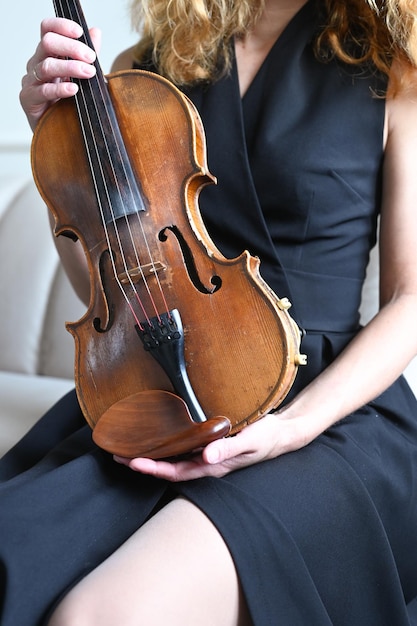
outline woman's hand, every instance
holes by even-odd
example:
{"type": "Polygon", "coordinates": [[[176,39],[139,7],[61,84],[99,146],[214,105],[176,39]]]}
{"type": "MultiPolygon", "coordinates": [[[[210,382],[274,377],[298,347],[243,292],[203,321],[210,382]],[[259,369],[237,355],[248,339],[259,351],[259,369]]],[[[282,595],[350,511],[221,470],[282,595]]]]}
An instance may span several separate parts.
{"type": "Polygon", "coordinates": [[[144,458],[127,459],[115,456],[114,459],[136,471],[173,482],[186,481],[206,476],[221,477],[235,470],[257,463],[274,458],[288,452],[301,448],[312,440],[318,434],[306,430],[303,418],[296,418],[286,419],[285,410],[281,413],[269,414],[256,422],[246,427],[237,435],[217,440],[205,447],[201,453],[190,458],[177,461],[156,461],[144,458]]]}
{"type": "MultiPolygon", "coordinates": [[[[81,27],[76,23],[64,18],[46,18],[41,25],[41,40],[34,54],[29,60],[26,68],[27,72],[22,81],[22,89],[20,93],[20,101],[28,119],[30,126],[34,130],[40,118],[49,106],[61,98],[67,98],[73,96],[79,88],[70,78],[88,79],[95,75],[95,68],[92,64],[96,58],[96,52],[78,40],[82,33],[81,27]]],[[[90,34],[97,51],[100,42],[100,31],[96,29],[91,29],[90,34]]]]}

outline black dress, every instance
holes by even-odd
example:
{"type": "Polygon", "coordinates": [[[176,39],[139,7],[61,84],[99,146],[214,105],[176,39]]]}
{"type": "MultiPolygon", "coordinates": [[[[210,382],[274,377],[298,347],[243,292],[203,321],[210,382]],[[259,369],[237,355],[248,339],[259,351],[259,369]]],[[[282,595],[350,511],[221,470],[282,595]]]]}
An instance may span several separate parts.
{"type": "MultiPolygon", "coordinates": [[[[114,463],[110,455],[94,447],[73,392],[60,401],[0,463],[0,581],[2,626],[35,626],[41,623],[61,594],[116,549],[167,498],[181,492],[209,515],[227,542],[237,568],[255,626],[313,626],[403,626],[417,622],[417,401],[402,377],[384,393],[325,432],[306,448],[217,479],[206,478],[176,485],[140,475],[114,463]]],[[[365,70],[358,72],[335,62],[317,62],[311,44],[319,18],[313,0],[298,12],[272,50],[245,97],[240,101],[236,71],[212,86],[191,89],[189,93],[199,109],[206,128],[210,169],[219,178],[219,186],[204,189],[200,204],[211,235],[226,256],[236,256],[245,248],[261,257],[264,277],[280,296],[291,296],[297,321],[306,331],[303,349],[310,361],[297,380],[294,393],[330,363],[359,329],[358,305],[370,248],[374,242],[380,198],[384,101],[371,95],[385,86],[382,78],[365,70]]]]}

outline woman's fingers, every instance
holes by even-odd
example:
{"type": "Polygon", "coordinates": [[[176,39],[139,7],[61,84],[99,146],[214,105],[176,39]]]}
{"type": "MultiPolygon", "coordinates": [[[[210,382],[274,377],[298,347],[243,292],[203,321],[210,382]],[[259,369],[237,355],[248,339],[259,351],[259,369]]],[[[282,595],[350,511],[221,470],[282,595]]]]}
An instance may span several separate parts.
{"type": "Polygon", "coordinates": [[[97,55],[99,54],[101,49],[102,33],[100,29],[92,27],[89,31],[90,35],[94,48],[95,51],[97,55]]]}
{"type": "Polygon", "coordinates": [[[73,21],[66,18],[56,17],[47,17],[42,20],[40,27],[40,32],[41,40],[48,32],[54,32],[74,39],[78,39],[82,34],[82,30],[81,26],[77,23],[73,21]]]}
{"type": "Polygon", "coordinates": [[[47,57],[41,61],[32,63],[28,68],[28,72],[26,81],[34,86],[38,86],[47,83],[69,82],[69,78],[88,79],[95,75],[96,71],[94,65],[75,60],[69,60],[53,57],[47,57]]]}
{"type": "MultiPolygon", "coordinates": [[[[27,72],[22,81],[22,89],[20,93],[20,101],[33,130],[41,116],[51,104],[62,98],[72,97],[78,90],[78,85],[70,79],[89,79],[95,75],[96,70],[93,64],[96,58],[96,52],[78,39],[82,34],[82,28],[74,22],[63,18],[46,18],[41,25],[41,40],[34,54],[27,63],[27,72]]],[[[100,47],[101,35],[99,29],[91,29],[90,33],[94,46],[100,47]]]]}

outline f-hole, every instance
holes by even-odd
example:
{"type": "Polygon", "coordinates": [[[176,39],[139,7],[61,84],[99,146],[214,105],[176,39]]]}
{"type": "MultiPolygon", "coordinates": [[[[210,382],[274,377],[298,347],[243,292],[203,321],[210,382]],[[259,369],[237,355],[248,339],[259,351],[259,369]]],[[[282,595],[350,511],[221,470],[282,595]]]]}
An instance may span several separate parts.
{"type": "Polygon", "coordinates": [[[109,269],[106,270],[105,265],[110,266],[110,255],[109,250],[105,250],[100,257],[99,266],[100,281],[102,288],[101,292],[103,296],[103,308],[106,310],[102,320],[100,317],[95,317],[93,321],[93,326],[96,331],[100,333],[107,332],[112,326],[114,319],[114,304],[111,304],[108,299],[108,292],[106,288],[106,278],[109,274],[109,269]]]}
{"type": "Polygon", "coordinates": [[[198,291],[204,294],[212,294],[219,290],[222,285],[222,281],[221,277],[217,275],[213,275],[210,280],[212,287],[208,288],[204,285],[200,279],[192,253],[186,241],[178,227],[174,225],[168,226],[161,230],[158,236],[160,241],[163,242],[167,241],[168,237],[166,233],[167,230],[171,231],[175,236],[179,244],[183,257],[187,272],[192,283],[198,291]]]}

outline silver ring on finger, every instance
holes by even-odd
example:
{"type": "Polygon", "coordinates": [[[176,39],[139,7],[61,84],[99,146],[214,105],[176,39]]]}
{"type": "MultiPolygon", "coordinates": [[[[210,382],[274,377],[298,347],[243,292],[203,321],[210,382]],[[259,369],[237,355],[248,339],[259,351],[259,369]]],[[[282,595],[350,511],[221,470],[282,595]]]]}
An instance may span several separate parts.
{"type": "Polygon", "coordinates": [[[35,78],[37,82],[42,83],[43,81],[39,76],[36,70],[36,66],[34,66],[32,71],[35,78]]]}

